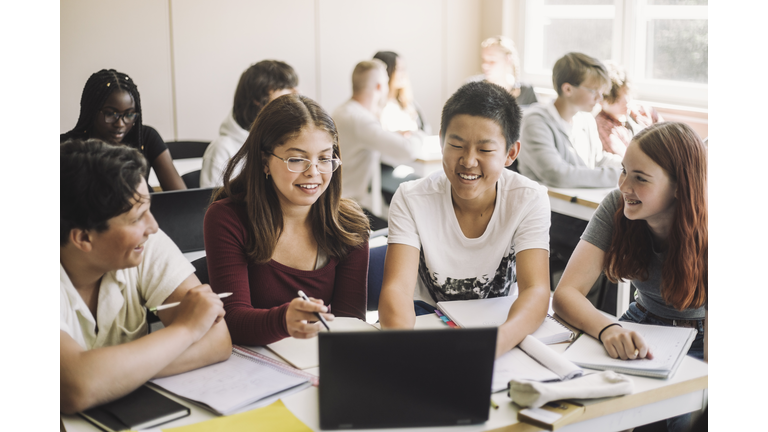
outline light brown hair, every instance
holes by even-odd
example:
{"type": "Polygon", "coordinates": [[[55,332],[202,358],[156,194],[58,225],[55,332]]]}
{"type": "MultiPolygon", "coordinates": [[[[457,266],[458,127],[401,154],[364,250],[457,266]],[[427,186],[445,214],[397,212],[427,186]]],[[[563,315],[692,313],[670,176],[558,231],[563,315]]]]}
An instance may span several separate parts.
{"type": "MultiPolygon", "coordinates": [[[[248,240],[245,248],[249,258],[256,263],[264,263],[271,259],[283,228],[283,215],[279,199],[272,181],[265,178],[264,171],[266,156],[310,126],[326,131],[332,139],[334,157],[341,158],[336,127],[330,115],[312,99],[300,95],[291,94],[281,96],[268,104],[258,115],[245,143],[228,164],[224,174],[223,187],[214,195],[213,202],[229,197],[235,202],[246,205],[248,240]],[[234,171],[243,162],[242,172],[233,178],[234,171]]],[[[368,241],[369,221],[358,204],[351,200],[341,198],[341,167],[332,176],[327,189],[312,206],[310,214],[314,237],[319,247],[329,256],[341,258],[347,255],[351,248],[359,247],[368,241]]]]}
{"type": "Polygon", "coordinates": [[[507,56],[508,56],[512,64],[512,72],[515,78],[515,82],[519,83],[521,78],[520,63],[519,55],[512,39],[501,35],[485,39],[481,44],[481,48],[496,47],[507,56]]]}
{"type": "Polygon", "coordinates": [[[611,84],[611,88],[603,96],[604,100],[609,104],[614,104],[619,97],[620,92],[624,91],[629,92],[631,89],[631,84],[624,67],[612,61],[608,60],[603,62],[608,72],[611,84]]]}
{"type": "Polygon", "coordinates": [[[558,59],[553,68],[552,77],[553,85],[559,97],[562,95],[562,84],[568,83],[577,87],[592,77],[599,82],[601,86],[606,86],[611,82],[608,73],[605,67],[599,60],[582,53],[571,52],[558,59]]]}

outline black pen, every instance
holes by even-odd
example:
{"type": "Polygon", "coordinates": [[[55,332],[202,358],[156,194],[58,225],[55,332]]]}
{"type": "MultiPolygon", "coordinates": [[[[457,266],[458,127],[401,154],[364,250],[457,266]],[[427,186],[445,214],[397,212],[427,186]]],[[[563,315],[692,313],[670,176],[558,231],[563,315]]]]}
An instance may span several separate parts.
{"type": "MultiPolygon", "coordinates": [[[[319,312],[314,312],[314,314],[325,327],[329,332],[331,330],[330,329],[327,322],[326,321],[319,312]]],[[[298,293],[299,297],[306,301],[310,301],[309,299],[303,291],[299,290],[298,293]]]]}

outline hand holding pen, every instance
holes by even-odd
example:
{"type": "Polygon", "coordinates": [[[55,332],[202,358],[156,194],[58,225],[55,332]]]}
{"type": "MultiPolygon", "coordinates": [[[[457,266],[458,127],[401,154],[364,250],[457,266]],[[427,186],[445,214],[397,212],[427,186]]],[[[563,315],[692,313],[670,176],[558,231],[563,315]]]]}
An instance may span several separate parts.
{"type": "Polygon", "coordinates": [[[302,339],[315,337],[324,325],[329,330],[326,320],[330,321],[334,319],[334,315],[327,313],[328,309],[323,303],[322,299],[309,299],[301,290],[298,297],[290,302],[286,315],[286,326],[289,334],[293,337],[302,339]]]}

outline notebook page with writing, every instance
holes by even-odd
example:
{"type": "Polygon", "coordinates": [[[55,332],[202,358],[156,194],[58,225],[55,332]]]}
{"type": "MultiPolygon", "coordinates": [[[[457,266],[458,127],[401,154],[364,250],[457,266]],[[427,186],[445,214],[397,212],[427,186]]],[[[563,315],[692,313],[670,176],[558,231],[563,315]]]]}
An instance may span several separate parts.
{"type": "Polygon", "coordinates": [[[288,373],[260,359],[233,350],[233,354],[225,361],[180,374],[151,380],[152,383],[172,393],[200,404],[217,413],[224,415],[235,412],[239,409],[280,392],[300,386],[309,386],[309,380],[304,377],[288,373]]]}
{"type": "Polygon", "coordinates": [[[696,330],[689,328],[660,326],[640,324],[628,322],[621,322],[623,328],[638,332],[647,343],[654,358],[649,359],[624,360],[611,358],[601,343],[596,339],[585,334],[572,344],[564,354],[566,358],[580,366],[595,369],[607,369],[632,374],[667,377],[674,373],[681,360],[686,354],[696,336],[696,330]]]}
{"type": "MultiPolygon", "coordinates": [[[[270,350],[295,367],[304,370],[319,367],[319,359],[318,342],[317,338],[303,339],[289,337],[268,345],[267,346],[270,350]]],[[[333,321],[328,322],[331,331],[343,332],[350,331],[375,331],[377,329],[364,321],[353,317],[336,317],[333,321]]]]}
{"type": "MultiPolygon", "coordinates": [[[[517,294],[512,296],[483,299],[438,302],[437,307],[449,318],[461,327],[471,328],[484,327],[498,327],[506,321],[511,306],[517,300],[517,294]]],[[[556,343],[571,340],[573,333],[549,315],[547,316],[541,325],[532,335],[546,344],[556,343]]],[[[550,315],[551,313],[551,298],[550,300],[550,315]]]]}

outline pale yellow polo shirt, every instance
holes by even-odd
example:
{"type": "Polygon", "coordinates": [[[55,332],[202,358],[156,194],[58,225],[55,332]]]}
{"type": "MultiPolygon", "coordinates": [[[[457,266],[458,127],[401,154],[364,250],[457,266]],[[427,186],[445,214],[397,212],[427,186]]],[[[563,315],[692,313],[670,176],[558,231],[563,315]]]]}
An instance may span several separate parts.
{"type": "Polygon", "coordinates": [[[94,318],[87,306],[72,284],[64,268],[60,265],[61,296],[60,301],[60,329],[68,334],[86,350],[96,348],[121,344],[135,340],[148,333],[145,308],[161,305],[170,294],[194,271],[193,267],[169,237],[159,229],[155,234],[151,235],[146,243],[142,261],[137,267],[109,272],[104,275],[101,282],[98,298],[97,319],[94,318]],[[97,322],[99,330],[97,334],[96,329],[97,322]]]}

